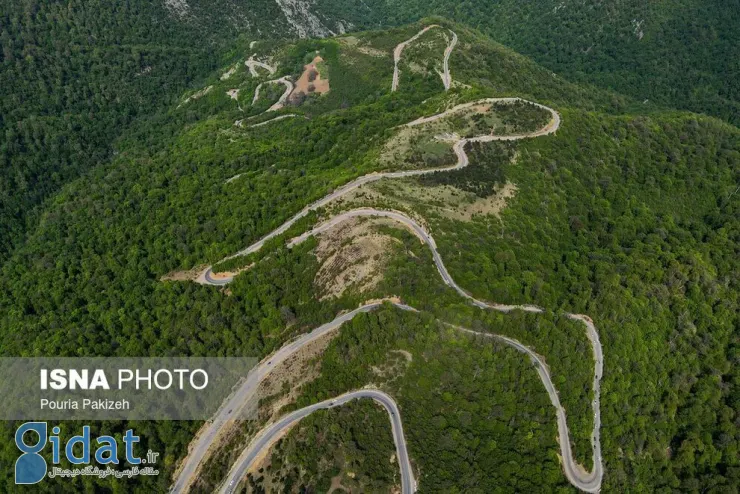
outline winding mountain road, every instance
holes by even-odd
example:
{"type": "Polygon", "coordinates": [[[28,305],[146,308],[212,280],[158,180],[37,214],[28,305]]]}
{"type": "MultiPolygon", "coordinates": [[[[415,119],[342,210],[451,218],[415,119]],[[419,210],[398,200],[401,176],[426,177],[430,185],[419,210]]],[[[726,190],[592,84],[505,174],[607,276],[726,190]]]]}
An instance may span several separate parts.
{"type": "Polygon", "coordinates": [[[289,247],[299,244],[312,236],[325,232],[338,224],[351,218],[360,217],[385,217],[401,223],[409,228],[422,242],[427,244],[433,256],[434,262],[440,275],[445,283],[477,307],[485,309],[491,309],[503,312],[508,312],[515,310],[539,313],[544,311],[540,308],[532,305],[518,305],[490,304],[476,299],[458,285],[450,275],[439,254],[433,237],[416,222],[405,214],[397,211],[380,210],[372,208],[360,208],[341,213],[300,236],[293,239],[288,243],[289,247]]]}
{"type": "MultiPolygon", "coordinates": [[[[594,468],[589,473],[573,459],[565,412],[559,401],[556,390],[550,378],[549,371],[542,360],[531,350],[516,340],[503,336],[480,333],[456,326],[453,327],[467,332],[496,338],[528,354],[537,365],[538,371],[551,399],[552,404],[556,408],[561,449],[566,476],[573,485],[587,492],[598,492],[602,481],[603,469],[600,441],[600,382],[603,372],[603,353],[598,333],[592,321],[588,316],[577,314],[565,314],[568,318],[582,322],[586,328],[586,333],[592,348],[595,367],[593,385],[594,397],[592,403],[594,423],[591,439],[594,468]]],[[[510,305],[484,302],[475,298],[457,284],[447,270],[438,252],[433,237],[411,218],[401,212],[381,210],[370,208],[360,208],[340,214],[293,239],[287,245],[291,247],[301,243],[312,236],[325,232],[340,223],[354,217],[382,217],[392,219],[401,223],[408,228],[429,247],[438,271],[444,282],[473,305],[483,309],[489,309],[507,313],[513,310],[521,310],[526,312],[541,313],[543,309],[533,305],[510,305]]]]}
{"type": "Polygon", "coordinates": [[[453,325],[447,325],[464,332],[476,336],[496,339],[513,347],[529,356],[537,371],[555,409],[558,429],[558,439],[561,451],[562,462],[566,477],[572,485],[586,492],[594,493],[599,492],[603,476],[603,468],[600,441],[600,383],[603,367],[603,359],[602,348],[595,328],[588,317],[582,315],[566,314],[569,318],[583,321],[587,328],[587,335],[592,347],[595,369],[593,385],[594,398],[592,404],[594,419],[591,441],[594,467],[591,472],[587,472],[573,457],[565,410],[559,401],[559,397],[550,375],[549,368],[541,357],[532,350],[515,339],[490,333],[484,333],[453,325]]]}
{"type": "MultiPolygon", "coordinates": [[[[527,354],[535,365],[555,409],[559,434],[559,442],[565,475],[574,486],[587,492],[599,492],[603,471],[600,441],[600,382],[603,371],[603,355],[598,333],[589,317],[577,314],[566,314],[569,318],[583,322],[592,348],[595,367],[593,385],[594,397],[592,403],[594,423],[591,440],[594,467],[590,473],[575,461],[570,442],[566,416],[545,363],[536,353],[516,340],[503,336],[477,332],[456,326],[451,326],[469,334],[495,338],[527,354]]],[[[184,492],[196,474],[219,432],[231,419],[232,410],[244,408],[254,397],[259,384],[274,367],[309,342],[337,328],[360,313],[376,309],[383,302],[374,302],[342,315],[289,343],[261,363],[227,401],[195,442],[173,487],[173,492],[184,492]]],[[[470,164],[464,148],[468,142],[506,141],[537,137],[553,133],[559,128],[560,118],[557,112],[545,106],[533,103],[551,113],[552,119],[542,128],[533,132],[507,136],[483,135],[470,138],[460,138],[452,145],[457,158],[456,164],[441,168],[394,172],[374,173],[360,177],[306,207],[272,232],[253,244],[226,259],[249,254],[260,250],[268,240],[286,232],[295,222],[312,211],[364,184],[385,178],[399,178],[464,168],[470,164]]],[[[473,297],[456,283],[447,270],[430,233],[404,213],[370,208],[360,208],[339,214],[290,241],[287,246],[297,245],[313,235],[317,235],[350,218],[357,217],[383,217],[395,220],[406,226],[430,249],[437,269],[444,282],[476,307],[504,312],[519,310],[538,313],[544,309],[533,305],[510,305],[484,302],[473,297]]],[[[242,455],[230,474],[225,487],[226,491],[239,480],[259,452],[270,445],[278,433],[301,418],[333,401],[329,400],[295,412],[263,430],[242,455]]],[[[481,103],[511,103],[524,100],[517,98],[489,98],[456,106],[442,113],[417,119],[405,125],[411,127],[434,121],[450,114],[481,103]]],[[[234,280],[232,276],[214,275],[209,266],[200,275],[197,281],[204,284],[225,285],[234,280]]],[[[416,484],[410,484],[402,466],[402,478],[406,486],[403,492],[414,492],[416,484]]],[[[406,449],[405,440],[394,432],[396,447],[406,449]]],[[[391,302],[403,310],[417,311],[407,305],[391,302]]],[[[352,399],[353,393],[333,399],[352,399]]]]}
{"type": "MultiPolygon", "coordinates": [[[[363,185],[383,179],[403,178],[439,172],[458,170],[467,167],[469,163],[469,159],[465,151],[465,146],[470,142],[510,141],[543,136],[556,132],[560,125],[561,121],[559,114],[554,110],[548,107],[516,97],[508,98],[488,98],[461,104],[445,111],[428,117],[422,117],[406,124],[405,127],[412,127],[438,120],[452,114],[469,108],[476,105],[501,103],[510,104],[517,102],[524,102],[533,104],[551,113],[551,118],[547,125],[533,132],[511,135],[498,136],[489,134],[468,138],[459,138],[452,146],[458,160],[454,165],[436,168],[390,172],[375,172],[360,177],[342,186],[320,199],[308,205],[280,226],[257,241],[240,251],[221,260],[221,262],[256,252],[262,248],[266,242],[284,233],[299,220],[305,217],[311,212],[328,204],[334,200],[350,192],[363,185]]],[[[219,286],[227,285],[233,280],[233,276],[214,276],[212,266],[208,266],[200,272],[195,281],[201,284],[219,286]]]]}
{"type": "Polygon", "coordinates": [[[302,115],[294,114],[283,114],[285,115],[280,115],[273,118],[256,124],[250,125],[251,128],[256,128],[270,124],[285,119],[299,117],[303,117],[304,119],[308,119],[308,117],[302,115]]]}
{"type": "MultiPolygon", "coordinates": [[[[210,449],[219,436],[220,432],[245,410],[256,402],[257,392],[260,384],[273,370],[306,345],[333,331],[359,314],[374,310],[383,305],[383,300],[364,305],[354,310],[340,315],[330,322],[326,323],[286,344],[274,353],[261,361],[247,376],[233,393],[227,398],[211,420],[206,425],[191,445],[187,456],[171,490],[174,493],[183,493],[187,491],[193,480],[199,472],[200,468],[209,455],[210,449]]],[[[411,307],[403,304],[391,302],[401,310],[417,311],[411,307]]]]}
{"type": "MultiPolygon", "coordinates": [[[[285,345],[272,355],[268,356],[254,369],[232,395],[226,400],[217,413],[197,438],[192,446],[171,492],[176,493],[186,492],[223,429],[246,408],[255,402],[259,385],[273,370],[306,345],[335,330],[359,314],[373,311],[387,302],[402,310],[420,312],[413,307],[390,300],[371,302],[344,314],[285,345]]],[[[568,314],[569,318],[582,321],[586,326],[595,361],[593,413],[594,417],[594,427],[592,433],[592,444],[594,469],[588,473],[573,457],[566,415],[544,359],[518,340],[501,335],[479,332],[455,325],[443,323],[449,327],[470,335],[496,339],[528,355],[532,361],[556,411],[559,443],[564,470],[567,478],[576,487],[587,492],[599,492],[603,473],[599,436],[600,426],[600,383],[603,367],[603,356],[598,334],[590,319],[586,316],[568,314]]],[[[258,455],[274,443],[285,429],[316,410],[346,403],[356,397],[376,397],[379,392],[372,390],[359,390],[299,410],[281,418],[258,433],[233,466],[222,488],[222,492],[232,492],[258,455]]],[[[391,398],[383,404],[391,415],[394,439],[401,468],[403,494],[415,493],[416,485],[408,458],[407,447],[401,423],[400,413],[391,398]]],[[[506,312],[515,306],[494,305],[487,307],[506,312]]]]}
{"type": "Polygon", "coordinates": [[[394,57],[394,68],[391,91],[393,92],[397,91],[399,84],[399,77],[400,73],[399,66],[401,55],[406,46],[413,42],[430,29],[441,27],[438,25],[431,25],[426,27],[425,27],[416,34],[407,40],[398,44],[394,49],[393,55],[394,57]]]}
{"type": "Polygon", "coordinates": [[[286,86],[286,89],[276,103],[275,103],[265,111],[268,112],[276,111],[283,108],[286,100],[293,90],[294,86],[288,75],[280,78],[263,82],[256,87],[252,102],[253,106],[259,98],[261,88],[265,84],[282,84],[286,86]]]}
{"type": "Polygon", "coordinates": [[[449,59],[453,50],[458,42],[458,36],[454,31],[450,30],[452,37],[450,42],[446,48],[444,53],[443,68],[443,73],[439,75],[441,75],[444,86],[446,91],[450,89],[452,84],[452,80],[449,68],[449,59]]]}
{"type": "Polygon", "coordinates": [[[382,405],[388,413],[400,468],[402,493],[412,493],[416,491],[416,485],[407,450],[400,413],[396,404],[392,397],[381,391],[373,389],[364,389],[346,393],[336,397],[295,411],[285,416],[262,430],[244,451],[233,466],[220,490],[221,493],[230,494],[234,492],[240,481],[246,474],[255,460],[262,452],[267,450],[280,438],[282,433],[301,420],[318,410],[331,408],[343,405],[355,399],[367,398],[372,399],[382,405]]]}
{"type": "Polygon", "coordinates": [[[266,63],[254,59],[254,55],[244,62],[248,68],[252,77],[260,77],[256,69],[258,67],[262,68],[268,71],[269,74],[272,75],[276,72],[277,68],[266,63]]]}

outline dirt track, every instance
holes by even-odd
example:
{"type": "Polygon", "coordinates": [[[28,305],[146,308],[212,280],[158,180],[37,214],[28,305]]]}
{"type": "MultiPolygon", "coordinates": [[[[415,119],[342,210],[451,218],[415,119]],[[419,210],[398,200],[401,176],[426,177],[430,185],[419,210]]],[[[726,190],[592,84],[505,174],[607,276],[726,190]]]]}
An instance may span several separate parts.
{"type": "MultiPolygon", "coordinates": [[[[393,53],[394,57],[394,68],[391,92],[394,92],[398,90],[400,73],[399,65],[402,53],[405,48],[416,40],[427,31],[434,28],[442,28],[438,25],[431,25],[424,28],[412,37],[396,46],[393,53]]],[[[449,59],[452,52],[458,41],[458,36],[454,31],[450,30],[452,37],[450,42],[446,48],[444,53],[443,66],[443,71],[440,75],[444,84],[445,90],[449,90],[452,84],[452,80],[449,69],[449,59]]]]}

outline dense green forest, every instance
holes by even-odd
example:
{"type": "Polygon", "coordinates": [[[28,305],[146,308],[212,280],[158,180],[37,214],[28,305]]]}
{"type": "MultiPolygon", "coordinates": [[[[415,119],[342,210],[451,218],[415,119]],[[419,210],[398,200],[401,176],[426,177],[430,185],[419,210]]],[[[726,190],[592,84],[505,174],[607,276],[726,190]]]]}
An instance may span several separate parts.
{"type": "Polygon", "coordinates": [[[115,8],[105,2],[4,2],[0,10],[0,43],[2,47],[0,62],[0,199],[0,260],[22,236],[26,221],[35,222],[39,204],[66,183],[112,155],[111,141],[138,115],[145,114],[183,89],[195,78],[216,68],[220,61],[210,58],[209,51],[217,45],[204,46],[194,43],[189,29],[181,29],[177,22],[170,22],[164,5],[147,2],[127,2],[115,8]]]}
{"type": "MultiPolygon", "coordinates": [[[[386,387],[399,399],[414,462],[426,476],[421,481],[446,492],[480,490],[570,490],[558,462],[554,412],[530,362],[509,348],[464,337],[440,325],[436,319],[515,337],[546,358],[566,409],[578,461],[590,466],[590,386],[593,367],[583,328],[561,316],[564,311],[590,314],[600,331],[606,361],[602,392],[602,439],[605,461],[605,491],[669,490],[731,492],[738,482],[738,289],[740,130],[719,119],[647,105],[630,97],[567,80],[462,25],[434,20],[456,30],[461,42],[450,61],[454,78],[470,86],[443,92],[439,76],[432,71],[403,79],[398,93],[390,93],[393,46],[418,31],[419,25],[326,40],[258,44],[255,51],[279,63],[279,75],[297,76],[317,50],[329,68],[330,92],[278,112],[302,115],[255,128],[233,122],[258,115],[278,94],[267,94],[253,109],[249,102],[258,82],[243,67],[228,81],[220,76],[240,58],[234,54],[203,63],[217,68],[184,90],[174,86],[164,109],[126,127],[115,141],[115,153],[102,154],[88,171],[50,194],[27,238],[0,268],[0,354],[5,355],[163,355],[264,356],[292,337],[329,320],[366,299],[393,294],[423,311],[419,316],[388,309],[356,319],[344,328],[321,360],[322,376],[305,389],[299,405],[372,382],[386,387]],[[398,240],[381,283],[367,292],[349,291],[337,299],[318,300],[314,281],[320,265],[314,253],[317,239],[288,250],[279,237],[254,259],[255,267],[238,276],[227,292],[186,282],[162,282],[165,273],[217,261],[263,236],[312,201],[353,178],[386,167],[379,158],[400,124],[462,102],[497,96],[519,96],[555,108],[564,120],[557,134],[504,145],[471,145],[469,169],[403,182],[426,189],[444,185],[484,200],[496,195],[500,183],[515,182],[518,191],[501,213],[460,222],[416,198],[380,194],[374,203],[421,215],[430,225],[441,254],[456,281],[479,298],[504,303],[534,303],[549,309],[540,315],[490,313],[471,307],[439,279],[428,250],[407,232],[389,227],[384,231],[398,240]],[[415,359],[397,379],[379,383],[368,365],[383,365],[397,348],[410,352],[415,359]],[[207,95],[184,104],[186,98],[211,85],[207,95]],[[238,102],[225,92],[240,87],[238,102]]],[[[143,446],[162,452],[161,476],[147,479],[50,481],[41,486],[47,493],[98,488],[166,492],[171,474],[199,423],[132,423],[98,423],[95,427],[113,434],[132,424],[143,437],[143,446]]],[[[1,424],[0,464],[11,466],[18,453],[11,441],[15,423],[1,424]]],[[[0,490],[12,491],[12,469],[0,468],[0,490]]],[[[297,223],[285,237],[304,231],[325,211],[297,223]]],[[[324,482],[331,468],[305,482],[324,482]]],[[[521,126],[538,121],[525,111],[521,126]]],[[[377,450],[355,460],[366,463],[377,450]]]]}
{"type": "MultiPolygon", "coordinates": [[[[738,137],[735,130],[718,122],[698,120],[694,116],[609,117],[563,111],[564,125],[556,139],[531,141],[517,145],[521,156],[516,165],[502,165],[496,160],[488,161],[492,174],[478,173],[476,178],[527,184],[497,220],[453,221],[436,212],[432,204],[420,200],[409,208],[408,195],[400,202],[390,193],[383,206],[415,211],[430,220],[440,252],[458,281],[481,299],[529,303],[589,314],[597,321],[607,361],[603,384],[602,419],[606,427],[602,441],[605,457],[620,457],[619,464],[607,464],[606,485],[617,489],[669,487],[690,491],[700,484],[726,486],[737,470],[735,412],[737,401],[737,366],[732,365],[737,346],[737,285],[738,205],[732,202],[738,179],[738,137]],[[642,467],[645,456],[660,466],[649,479],[631,478],[629,473],[642,467]],[[644,413],[650,417],[650,428],[639,425],[644,413]]],[[[546,355],[572,355],[573,348],[540,352],[546,355]]],[[[450,185],[465,187],[454,176],[468,173],[467,169],[450,174],[450,185]]],[[[471,160],[488,157],[489,152],[476,151],[471,160]]]]}
{"type": "Polygon", "coordinates": [[[589,83],[630,95],[639,100],[709,114],[739,125],[740,121],[740,1],[671,0],[659,2],[628,0],[609,2],[542,0],[524,2],[513,0],[412,0],[408,1],[368,0],[360,7],[351,2],[324,0],[338,16],[344,16],[364,26],[387,26],[415,21],[422,17],[435,14],[466,23],[506,45],[533,58],[537,62],[570,80],[589,83]]]}
{"type": "MultiPolygon", "coordinates": [[[[479,492],[548,490],[553,491],[568,491],[567,482],[561,473],[557,457],[556,432],[549,400],[530,362],[518,352],[501,344],[469,337],[442,326],[431,318],[389,309],[348,323],[321,358],[322,377],[309,384],[296,406],[327,398],[370,382],[380,385],[395,396],[404,421],[404,428],[412,461],[420,472],[419,482],[426,492],[479,492]],[[389,380],[376,371],[389,367],[391,361],[396,367],[389,380]],[[408,352],[410,359],[398,364],[395,352],[408,352]]],[[[499,333],[512,325],[524,328],[533,321],[523,318],[515,322],[501,320],[487,328],[499,333]]],[[[383,442],[374,446],[382,451],[383,442]]]]}
{"type": "Polygon", "coordinates": [[[283,439],[274,446],[267,465],[247,477],[251,492],[330,492],[333,487],[373,493],[389,492],[398,476],[397,465],[393,460],[395,450],[390,430],[387,412],[368,401],[351,402],[343,407],[326,411],[319,411],[303,420],[283,439]]]}
{"type": "Polygon", "coordinates": [[[174,9],[168,2],[136,0],[124,2],[75,0],[64,2],[41,0],[3,2],[0,9],[0,260],[4,260],[11,250],[36,223],[43,210],[40,205],[63,185],[115,155],[119,150],[113,141],[138,118],[145,118],[161,110],[165,111],[184,90],[247,51],[244,41],[251,38],[269,39],[291,36],[290,25],[274,1],[256,1],[246,5],[232,0],[182,1],[187,10],[174,9]]]}

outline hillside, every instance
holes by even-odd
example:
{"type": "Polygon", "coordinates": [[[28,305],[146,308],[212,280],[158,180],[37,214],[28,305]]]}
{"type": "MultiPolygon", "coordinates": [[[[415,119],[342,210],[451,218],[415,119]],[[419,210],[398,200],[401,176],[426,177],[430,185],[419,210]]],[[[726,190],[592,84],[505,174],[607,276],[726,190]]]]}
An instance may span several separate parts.
{"type": "Polygon", "coordinates": [[[523,2],[512,0],[460,1],[436,0],[393,2],[385,0],[369,0],[364,9],[336,2],[334,11],[342,15],[362,14],[366,26],[403,24],[434,14],[467,23],[570,80],[590,83],[664,106],[705,113],[740,126],[740,1],[673,0],[658,2],[631,0],[608,2],[541,0],[523,2]]]}
{"type": "Polygon", "coordinates": [[[451,2],[447,0],[388,2],[384,0],[314,0],[262,0],[246,4],[232,0],[166,0],[159,2],[132,1],[121,5],[80,0],[63,5],[48,0],[5,3],[0,9],[0,96],[0,237],[0,259],[4,259],[40,217],[40,204],[66,184],[116,152],[113,142],[132,121],[167,108],[184,89],[196,85],[215,68],[235,59],[236,40],[262,39],[324,37],[356,29],[386,27],[408,23],[434,13],[469,24],[572,81],[596,85],[654,104],[709,114],[738,125],[740,112],[738,89],[740,50],[737,29],[738,1],[706,3],[695,0],[674,0],[658,3],[629,0],[613,3],[543,1],[527,2],[451,2]]]}
{"type": "MultiPolygon", "coordinates": [[[[571,489],[558,458],[558,424],[534,363],[505,343],[466,336],[449,325],[516,339],[545,359],[566,411],[576,462],[595,469],[591,445],[594,360],[585,327],[568,313],[588,314],[599,331],[604,358],[600,409],[605,491],[729,489],[738,484],[737,373],[738,278],[740,130],[720,119],[643,104],[642,100],[568,80],[463,25],[436,18],[398,28],[291,42],[260,38],[235,40],[238,49],[197,68],[217,67],[185,88],[174,85],[161,110],[128,126],[115,141],[115,151],[51,195],[25,241],[0,269],[0,352],[4,355],[161,355],[266,356],[293,337],[309,331],[368,300],[396,296],[420,313],[386,306],[352,320],[307,361],[307,372],[263,398],[262,420],[372,383],[395,397],[402,411],[411,460],[426,491],[571,489]],[[288,247],[287,241],[330,219],[358,208],[389,209],[419,222],[435,239],[437,252],[467,297],[443,280],[430,247],[396,220],[361,217],[288,247]],[[332,192],[338,197],[314,209],[252,253],[224,261],[332,192]],[[417,171],[450,166],[446,172],[388,177],[341,194],[345,185],[372,172],[417,171]],[[211,263],[217,275],[235,271],[226,290],[187,281],[211,263]],[[497,303],[541,306],[541,312],[488,310],[497,303]],[[409,44],[394,65],[396,47],[430,25],[436,24],[409,44]],[[461,138],[470,164],[459,168],[461,138]],[[450,110],[443,118],[405,125],[450,110]],[[285,92],[303,80],[303,94],[285,92]],[[513,138],[473,140],[481,135],[513,138]],[[471,296],[488,304],[470,305],[471,296]],[[397,91],[391,91],[397,65],[397,91]]],[[[323,487],[335,474],[340,456],[362,468],[357,483],[380,489],[399,480],[371,462],[387,453],[387,438],[365,454],[337,439],[351,437],[366,445],[366,438],[335,423],[337,417],[378,427],[378,414],[359,408],[315,418],[271,454],[277,463],[332,465],[299,477],[286,465],[285,477],[323,487]],[[325,452],[294,453],[314,428],[334,421],[325,452]]],[[[199,423],[137,423],[143,445],[163,453],[162,475],[147,479],[46,482],[48,492],[80,491],[91,486],[164,492],[199,423]]],[[[209,492],[224,479],[240,448],[234,443],[210,460],[194,491],[209,492]]],[[[12,424],[3,423],[2,465],[12,465],[12,424]]],[[[0,485],[10,491],[13,471],[1,468],[0,485]]],[[[99,423],[96,428],[111,433],[123,430],[125,424],[99,423]]],[[[245,435],[253,434],[263,422],[243,424],[245,435]]]]}
{"type": "Polygon", "coordinates": [[[167,108],[184,89],[234,58],[234,43],[241,35],[245,39],[328,35],[352,26],[308,10],[301,2],[251,1],[249,5],[231,0],[201,1],[196,0],[132,1],[121,3],[77,0],[63,3],[45,0],[3,2],[0,8],[0,198],[0,260],[4,259],[13,247],[38,220],[40,204],[64,185],[115,154],[114,139],[137,118],[146,117],[160,109],[167,108]]]}

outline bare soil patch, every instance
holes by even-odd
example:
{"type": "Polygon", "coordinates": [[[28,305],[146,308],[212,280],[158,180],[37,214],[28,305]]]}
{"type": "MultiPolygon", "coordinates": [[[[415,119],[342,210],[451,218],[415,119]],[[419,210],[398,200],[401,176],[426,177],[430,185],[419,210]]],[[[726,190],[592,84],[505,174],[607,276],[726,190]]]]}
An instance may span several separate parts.
{"type": "Polygon", "coordinates": [[[390,57],[392,53],[378,49],[371,46],[365,41],[353,36],[345,36],[337,39],[339,42],[347,46],[352,48],[361,53],[378,58],[390,57]]]}
{"type": "Polygon", "coordinates": [[[264,381],[259,385],[258,396],[266,402],[260,409],[260,418],[266,423],[274,419],[278,418],[280,410],[286,405],[295,401],[299,394],[300,388],[320,375],[320,367],[317,359],[325,350],[336,333],[331,332],[313,341],[306,345],[271,371],[264,381]]]}
{"type": "Polygon", "coordinates": [[[485,216],[492,215],[500,218],[501,211],[506,207],[508,199],[512,198],[516,195],[517,188],[515,184],[511,182],[506,182],[503,186],[498,187],[495,194],[489,197],[476,199],[473,203],[462,206],[454,213],[449,216],[464,221],[471,221],[476,215],[485,216]]]}
{"type": "Polygon", "coordinates": [[[328,74],[321,74],[321,71],[319,70],[320,64],[323,60],[320,56],[316,56],[311,63],[304,66],[304,70],[295,84],[295,88],[289,99],[293,103],[299,102],[305,95],[313,93],[322,94],[327,93],[330,89],[328,74]]]}
{"type": "Polygon", "coordinates": [[[391,53],[386,52],[368,45],[360,46],[356,49],[361,53],[378,58],[390,57],[391,53]]]}
{"type": "Polygon", "coordinates": [[[331,485],[329,490],[327,494],[331,494],[337,491],[348,492],[352,491],[348,489],[342,485],[342,473],[332,478],[331,485]]]}
{"type": "Polygon", "coordinates": [[[198,91],[193,94],[185,99],[181,104],[179,104],[177,108],[179,108],[183,105],[195,100],[199,99],[204,96],[208,94],[214,87],[210,85],[205,88],[198,91]]]}
{"type": "MultiPolygon", "coordinates": [[[[270,470],[272,451],[274,446],[281,440],[287,436],[298,423],[295,423],[285,428],[275,435],[272,442],[269,447],[264,448],[255,458],[248,470],[248,472],[253,474],[261,470],[266,471],[270,470]]],[[[279,485],[273,485],[270,482],[270,486],[267,490],[267,492],[277,492],[281,490],[279,485]]]]}
{"type": "Polygon", "coordinates": [[[404,374],[413,360],[412,354],[404,350],[397,349],[391,350],[386,361],[382,364],[378,366],[372,366],[371,370],[379,381],[377,385],[381,387],[394,381],[404,374]]]}
{"type": "Polygon", "coordinates": [[[322,300],[333,297],[339,297],[349,288],[362,292],[372,289],[383,279],[383,269],[387,261],[389,251],[397,240],[390,236],[372,232],[372,226],[383,223],[395,225],[393,221],[378,219],[361,221],[359,217],[342,223],[321,235],[315,254],[322,264],[314,281],[322,300]]]}
{"type": "Polygon", "coordinates": [[[205,269],[206,265],[199,265],[190,270],[173,271],[164,275],[160,278],[160,281],[191,281],[196,279],[201,272],[205,269]]]}
{"type": "Polygon", "coordinates": [[[221,81],[227,80],[236,72],[238,68],[238,64],[236,64],[227,71],[222,74],[220,78],[221,81]]]}

